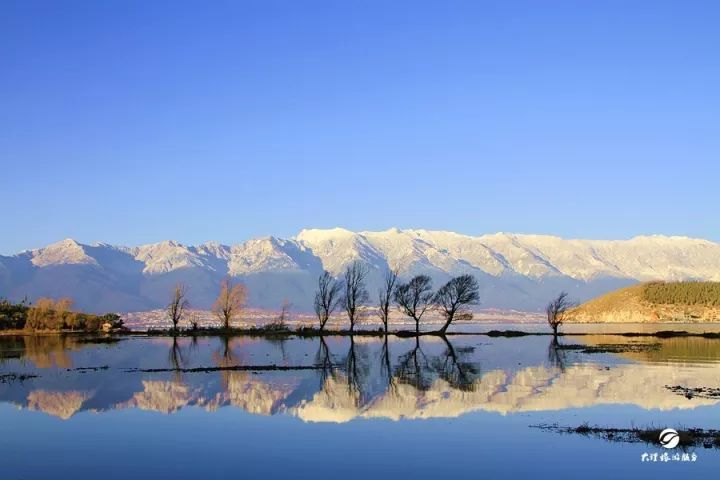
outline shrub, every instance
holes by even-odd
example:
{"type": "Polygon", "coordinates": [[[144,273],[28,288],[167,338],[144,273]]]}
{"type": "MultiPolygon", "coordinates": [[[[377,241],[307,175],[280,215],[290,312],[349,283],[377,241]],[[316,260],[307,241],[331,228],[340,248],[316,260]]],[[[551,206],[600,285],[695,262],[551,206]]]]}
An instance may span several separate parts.
{"type": "Polygon", "coordinates": [[[28,306],[26,300],[15,304],[10,302],[6,299],[0,299],[0,330],[17,329],[24,329],[27,317],[28,306]]]}
{"type": "Polygon", "coordinates": [[[101,316],[71,311],[72,300],[65,298],[56,301],[48,298],[40,298],[33,306],[26,301],[13,303],[5,299],[0,300],[0,330],[18,329],[35,330],[53,330],[60,331],[64,330],[79,331],[99,331],[105,323],[111,324],[113,328],[121,328],[124,324],[119,315],[113,313],[109,313],[101,316]]]}

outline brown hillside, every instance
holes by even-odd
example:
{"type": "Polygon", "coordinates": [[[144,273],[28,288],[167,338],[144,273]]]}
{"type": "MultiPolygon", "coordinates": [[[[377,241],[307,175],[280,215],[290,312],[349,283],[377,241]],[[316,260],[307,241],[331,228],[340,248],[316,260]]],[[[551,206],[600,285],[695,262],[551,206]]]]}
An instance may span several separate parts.
{"type": "MultiPolygon", "coordinates": [[[[656,303],[647,300],[647,289],[658,283],[656,282],[636,285],[617,290],[589,301],[575,308],[569,312],[567,322],[572,323],[647,323],[678,322],[689,323],[720,322],[720,306],[703,304],[665,303],[656,303]]],[[[686,284],[682,282],[677,282],[669,285],[681,290],[686,284]]]]}

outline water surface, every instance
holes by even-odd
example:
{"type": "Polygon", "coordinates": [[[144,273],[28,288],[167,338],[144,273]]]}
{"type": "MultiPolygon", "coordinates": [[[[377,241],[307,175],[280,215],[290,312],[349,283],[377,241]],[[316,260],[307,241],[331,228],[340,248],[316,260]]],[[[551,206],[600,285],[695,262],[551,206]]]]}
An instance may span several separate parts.
{"type": "Polygon", "coordinates": [[[642,463],[641,454],[664,451],[655,445],[619,443],[531,428],[538,424],[580,425],[720,428],[720,398],[676,394],[669,386],[720,388],[720,340],[698,338],[632,338],[610,335],[567,336],[557,346],[550,337],[493,338],[477,335],[414,338],[348,337],[269,339],[203,337],[199,338],[129,337],[114,343],[91,343],[78,337],[0,337],[0,458],[5,478],[46,478],[71,470],[74,478],[222,478],[230,475],[243,478],[367,478],[510,477],[606,478],[620,471],[642,478],[660,475],[714,475],[720,465],[720,450],[697,448],[697,462],[642,463]],[[580,346],[597,347],[587,353],[580,346]]]}

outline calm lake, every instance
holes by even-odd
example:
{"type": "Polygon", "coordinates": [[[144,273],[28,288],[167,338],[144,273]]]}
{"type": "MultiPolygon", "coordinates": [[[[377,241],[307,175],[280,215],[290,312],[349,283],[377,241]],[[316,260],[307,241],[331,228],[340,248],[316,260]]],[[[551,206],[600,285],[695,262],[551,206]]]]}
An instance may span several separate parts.
{"type": "Polygon", "coordinates": [[[537,425],[680,428],[720,429],[720,398],[711,394],[686,395],[668,386],[720,388],[720,339],[629,337],[609,335],[565,336],[555,346],[550,337],[493,338],[479,335],[413,338],[364,337],[290,338],[283,341],[244,337],[171,338],[134,336],[112,343],[90,342],[79,337],[0,337],[0,461],[3,479],[90,478],[331,478],[335,479],[406,478],[656,478],[660,475],[715,478],[720,468],[720,448],[692,447],[682,452],[650,444],[610,441],[591,435],[560,433],[537,425]],[[642,453],[694,453],[696,461],[642,462],[642,453]]]}

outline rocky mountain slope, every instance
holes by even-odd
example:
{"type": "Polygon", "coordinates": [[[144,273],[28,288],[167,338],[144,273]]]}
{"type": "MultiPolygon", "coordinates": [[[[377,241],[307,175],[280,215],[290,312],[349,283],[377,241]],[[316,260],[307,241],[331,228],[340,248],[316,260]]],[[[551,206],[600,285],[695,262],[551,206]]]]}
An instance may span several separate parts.
{"type": "Polygon", "coordinates": [[[390,268],[399,268],[402,277],[423,273],[430,274],[437,287],[453,275],[471,272],[481,283],[482,307],[538,311],[548,299],[562,289],[568,290],[576,301],[581,301],[639,281],[660,280],[720,280],[720,243],[682,237],[648,236],[619,241],[569,240],[551,236],[506,234],[502,233],[474,237],[450,232],[392,229],[381,232],[353,232],[339,228],[327,230],[304,230],[292,239],[265,237],[230,246],[213,243],[191,246],[169,241],[136,247],[115,246],[106,244],[85,245],[69,239],[35,250],[25,251],[13,256],[0,256],[0,296],[12,299],[69,296],[75,299],[77,307],[91,311],[138,311],[163,307],[174,282],[184,282],[189,286],[191,301],[196,308],[208,308],[216,296],[220,280],[228,274],[246,283],[250,292],[250,305],[263,308],[277,308],[286,297],[300,310],[309,310],[317,277],[324,268],[338,276],[351,261],[360,260],[370,266],[369,291],[373,299],[382,276],[390,268]]]}

